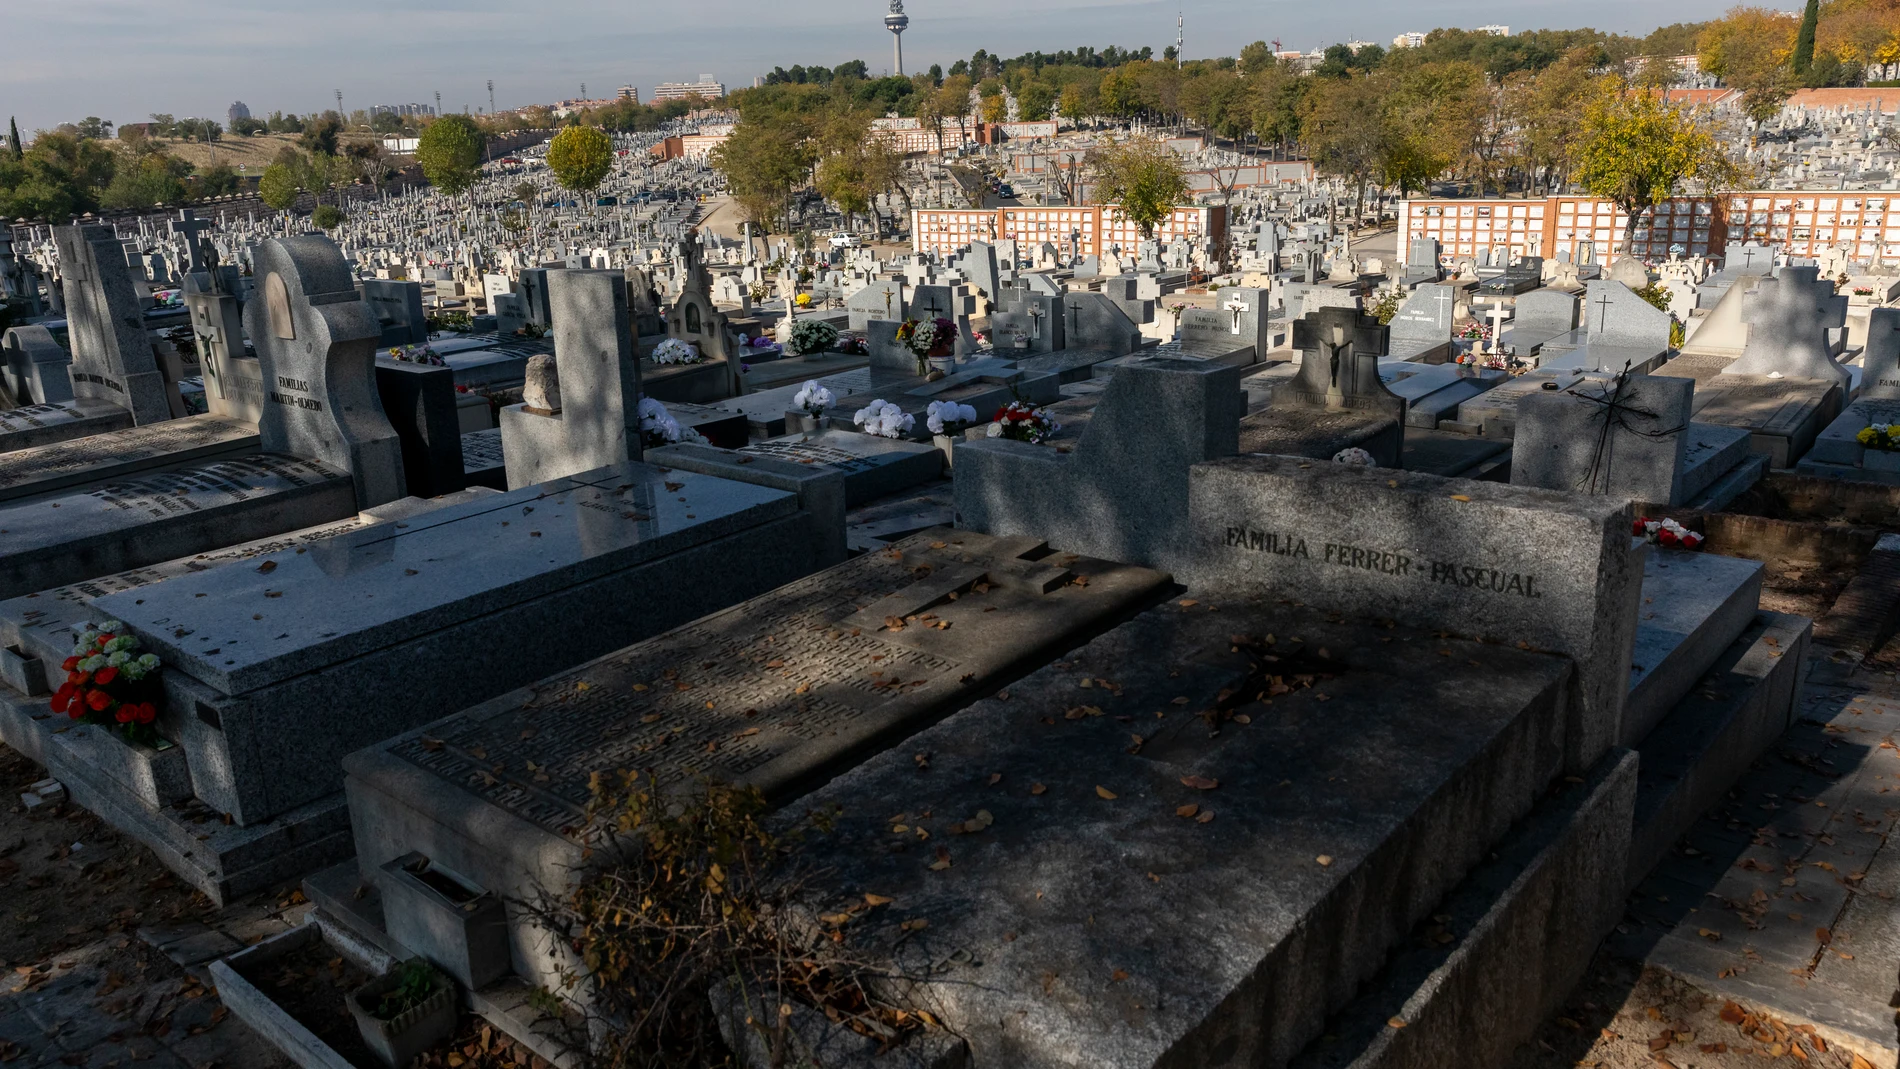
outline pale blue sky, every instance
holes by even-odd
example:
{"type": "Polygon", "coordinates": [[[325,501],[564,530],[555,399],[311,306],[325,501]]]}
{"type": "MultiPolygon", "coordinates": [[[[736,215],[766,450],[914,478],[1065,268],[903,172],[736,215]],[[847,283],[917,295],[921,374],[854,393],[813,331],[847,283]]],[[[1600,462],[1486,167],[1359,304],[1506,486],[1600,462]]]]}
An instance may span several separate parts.
{"type": "MultiPolygon", "coordinates": [[[[504,108],[578,95],[583,81],[592,97],[631,82],[645,99],[654,84],[710,73],[736,87],[773,67],[863,59],[878,74],[890,67],[890,38],[881,25],[887,0],[694,0],[684,3],[647,0],[299,0],[188,0],[168,5],[139,0],[0,0],[0,116],[17,115],[23,132],[94,114],[118,122],[142,120],[152,111],[223,118],[229,102],[242,98],[257,114],[279,109],[302,112],[332,106],[340,88],[347,108],[443,98],[444,110],[486,107],[485,79],[495,79],[497,103],[504,108]]],[[[1583,5],[1555,0],[1421,4],[1376,0],[1323,4],[1292,0],[1184,0],[1188,58],[1233,54],[1249,41],[1279,38],[1286,47],[1308,48],[1355,37],[1384,42],[1399,32],[1504,21],[1515,29],[1587,25],[1620,32],[1645,33],[1658,22],[1709,19],[1731,0],[1691,0],[1671,5],[1615,0],[1583,5]]],[[[979,46],[1004,55],[1088,45],[1160,48],[1173,41],[1176,4],[1129,0],[909,0],[904,64],[909,71],[968,57],[979,46]]]]}

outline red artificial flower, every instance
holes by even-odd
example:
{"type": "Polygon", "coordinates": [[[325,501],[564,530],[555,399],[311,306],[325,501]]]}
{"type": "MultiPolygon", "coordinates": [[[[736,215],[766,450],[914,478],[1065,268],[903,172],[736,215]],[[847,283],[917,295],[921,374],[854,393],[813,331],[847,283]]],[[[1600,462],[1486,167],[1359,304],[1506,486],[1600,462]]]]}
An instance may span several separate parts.
{"type": "Polygon", "coordinates": [[[78,656],[74,655],[69,657],[62,662],[61,670],[69,673],[75,671],[80,660],[78,656]]]}
{"type": "Polygon", "coordinates": [[[122,703],[117,710],[115,714],[115,719],[122,724],[131,722],[134,718],[134,711],[132,707],[122,703]]]}
{"type": "Polygon", "coordinates": [[[143,702],[136,705],[136,717],[137,723],[144,725],[152,723],[156,715],[156,706],[150,702],[143,702]]]}
{"type": "Polygon", "coordinates": [[[86,682],[88,678],[87,673],[75,671],[69,671],[67,679],[67,682],[73,684],[82,684],[86,682]]]}
{"type": "Polygon", "coordinates": [[[73,702],[77,692],[77,685],[70,681],[61,685],[50,703],[53,712],[66,712],[73,702]]]}
{"type": "Polygon", "coordinates": [[[112,697],[103,690],[94,689],[87,692],[86,703],[94,712],[103,712],[112,702],[112,697]]]}
{"type": "Polygon", "coordinates": [[[110,684],[116,677],[119,671],[117,667],[113,666],[108,666],[99,670],[95,678],[97,683],[101,685],[110,684]]]}
{"type": "Polygon", "coordinates": [[[1638,517],[1634,522],[1632,535],[1641,536],[1646,534],[1646,528],[1649,521],[1647,517],[1638,517]]]}
{"type": "Polygon", "coordinates": [[[1662,545],[1666,547],[1675,545],[1678,540],[1674,532],[1666,528],[1659,530],[1658,537],[1658,542],[1662,545]]]}

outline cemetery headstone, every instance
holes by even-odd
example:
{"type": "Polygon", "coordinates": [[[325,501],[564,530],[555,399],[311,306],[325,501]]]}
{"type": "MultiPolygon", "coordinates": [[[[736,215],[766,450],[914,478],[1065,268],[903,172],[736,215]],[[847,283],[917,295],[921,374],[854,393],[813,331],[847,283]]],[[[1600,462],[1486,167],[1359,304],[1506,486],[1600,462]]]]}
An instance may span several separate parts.
{"type": "Polygon", "coordinates": [[[95,225],[53,227],[59,254],[74,363],[71,374],[74,394],[77,399],[106,401],[127,409],[135,426],[172,418],[180,413],[175,384],[166,384],[158,367],[137,296],[119,244],[109,228],[95,225]]]}
{"type": "Polygon", "coordinates": [[[1619,375],[1610,381],[1582,383],[1572,390],[1533,393],[1520,403],[1511,463],[1511,484],[1580,493],[1606,495],[1662,505],[1679,505],[1694,388],[1694,380],[1648,375],[1619,375]]]}
{"type": "Polygon", "coordinates": [[[502,408],[500,421],[510,489],[641,458],[643,445],[639,424],[640,375],[627,310],[625,281],[607,272],[569,270],[549,276],[550,306],[554,314],[555,359],[559,372],[561,408],[558,413],[527,413],[525,404],[502,408]]]}
{"type": "Polygon", "coordinates": [[[382,331],[372,310],[357,293],[348,263],[331,239],[317,234],[266,240],[256,251],[257,292],[244,311],[245,331],[256,348],[265,382],[265,402],[259,433],[264,450],[320,461],[351,474],[360,509],[380,505],[405,496],[400,442],[383,411],[376,391],[375,353],[382,331]]]}

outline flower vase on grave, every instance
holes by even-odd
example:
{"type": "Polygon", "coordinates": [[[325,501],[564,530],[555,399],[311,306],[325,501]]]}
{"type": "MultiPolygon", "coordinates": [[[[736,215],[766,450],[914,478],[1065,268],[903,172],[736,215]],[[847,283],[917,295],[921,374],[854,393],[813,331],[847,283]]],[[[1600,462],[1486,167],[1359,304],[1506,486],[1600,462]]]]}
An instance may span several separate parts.
{"type": "Polygon", "coordinates": [[[927,382],[943,378],[955,369],[955,361],[953,344],[946,342],[938,342],[929,349],[927,358],[929,369],[925,375],[927,382]]]}

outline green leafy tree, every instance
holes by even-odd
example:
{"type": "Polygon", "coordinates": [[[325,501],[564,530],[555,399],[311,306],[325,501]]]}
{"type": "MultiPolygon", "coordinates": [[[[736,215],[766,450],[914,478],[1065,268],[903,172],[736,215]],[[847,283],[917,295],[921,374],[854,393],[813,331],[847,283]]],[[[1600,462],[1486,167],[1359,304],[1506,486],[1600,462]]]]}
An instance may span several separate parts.
{"type": "Polygon", "coordinates": [[[337,205],[325,204],[316,207],[312,214],[312,224],[320,229],[329,230],[336,229],[347,217],[337,205]]]}
{"type": "Polygon", "coordinates": [[[42,131],[37,134],[31,149],[16,160],[8,158],[0,168],[0,218],[10,219],[19,217],[59,221],[99,209],[101,192],[111,183],[119,164],[119,155],[95,140],[82,139],[71,133],[42,131]]]}
{"type": "Polygon", "coordinates": [[[342,122],[334,118],[323,118],[308,124],[303,130],[299,143],[307,152],[334,155],[338,153],[338,138],[342,130],[342,122]]]}
{"type": "MultiPolygon", "coordinates": [[[[713,150],[708,162],[725,177],[733,198],[738,201],[748,220],[768,229],[785,216],[791,192],[806,180],[815,156],[802,121],[787,115],[763,121],[742,120],[725,142],[713,150]]],[[[786,229],[790,230],[790,219],[783,220],[786,229]]]]}
{"type": "Polygon", "coordinates": [[[183,161],[164,153],[154,153],[144,156],[131,166],[120,167],[101,198],[104,207],[118,209],[147,208],[184,201],[187,191],[182,178],[190,169],[183,161]]]}
{"type": "Polygon", "coordinates": [[[1045,121],[1050,118],[1057,99],[1056,90],[1044,81],[1032,81],[1027,83],[1017,95],[1019,116],[1025,121],[1045,121]]]}
{"type": "Polygon", "coordinates": [[[1796,77],[1805,78],[1809,75],[1813,66],[1816,34],[1819,16],[1819,0],[1807,0],[1791,60],[1791,67],[1796,77]]]}
{"type": "Polygon", "coordinates": [[[1061,117],[1077,124],[1090,113],[1086,92],[1080,84],[1072,83],[1063,88],[1059,100],[1059,112],[1061,117]]]}
{"type": "Polygon", "coordinates": [[[462,193],[470,188],[479,176],[485,136],[472,119],[465,115],[449,114],[429,124],[420,137],[416,156],[425,176],[435,187],[450,195],[462,193]]]}
{"type": "Polygon", "coordinates": [[[522,181],[515,186],[513,190],[514,198],[526,205],[531,206],[535,204],[537,197],[537,189],[533,183],[526,181],[522,181]]]}
{"type": "Polygon", "coordinates": [[[112,136],[113,123],[95,116],[88,116],[76,124],[76,131],[79,137],[93,139],[105,139],[112,136]]]}
{"type": "Polygon", "coordinates": [[[1119,203],[1124,216],[1136,225],[1144,238],[1152,238],[1157,225],[1169,216],[1175,205],[1187,200],[1189,191],[1179,157],[1160,142],[1148,139],[1134,139],[1097,150],[1092,154],[1091,167],[1095,183],[1094,198],[1103,203],[1119,203]]]}
{"type": "Polygon", "coordinates": [[[1620,78],[1602,78],[1584,109],[1575,178],[1590,195],[1607,198],[1626,213],[1625,249],[1649,209],[1676,194],[1686,183],[1699,182],[1709,191],[1738,180],[1739,174],[1714,130],[1700,122],[1694,114],[1671,105],[1660,93],[1630,91],[1620,78]]]}
{"type": "Polygon", "coordinates": [[[611,170],[615,156],[612,140],[604,131],[592,126],[578,125],[567,127],[553,138],[547,153],[547,161],[551,171],[564,188],[577,192],[592,192],[611,170]]]}
{"type": "Polygon", "coordinates": [[[295,203],[299,190],[299,185],[291,168],[283,162],[274,162],[268,167],[260,178],[258,190],[261,198],[267,206],[279,211],[287,210],[295,203]]]}
{"type": "Polygon", "coordinates": [[[198,197],[224,196],[237,192],[239,185],[239,179],[236,173],[228,164],[218,163],[205,169],[198,174],[192,194],[198,197]]]}

